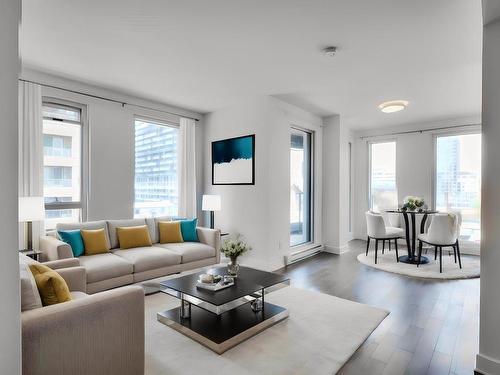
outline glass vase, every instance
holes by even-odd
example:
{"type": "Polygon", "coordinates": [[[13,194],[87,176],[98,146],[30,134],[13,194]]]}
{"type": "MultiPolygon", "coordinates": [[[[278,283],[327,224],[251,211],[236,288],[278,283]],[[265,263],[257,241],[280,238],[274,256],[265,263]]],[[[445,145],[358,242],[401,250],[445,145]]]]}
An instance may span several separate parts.
{"type": "Polygon", "coordinates": [[[229,264],[228,262],[227,269],[228,275],[232,277],[237,277],[238,272],[239,268],[239,265],[237,261],[237,258],[231,258],[231,260],[229,264]]]}

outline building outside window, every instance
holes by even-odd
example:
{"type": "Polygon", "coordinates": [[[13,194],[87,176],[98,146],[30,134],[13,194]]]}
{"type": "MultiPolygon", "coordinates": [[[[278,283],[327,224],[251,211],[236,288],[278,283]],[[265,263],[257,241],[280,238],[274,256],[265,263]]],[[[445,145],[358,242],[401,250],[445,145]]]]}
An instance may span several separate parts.
{"type": "Polygon", "coordinates": [[[435,185],[435,206],[438,211],[447,212],[460,212],[462,216],[462,223],[460,236],[461,240],[480,242],[480,214],[481,192],[481,134],[477,134],[469,134],[438,136],[436,140],[436,162],[435,185]]]}
{"type": "Polygon", "coordinates": [[[369,194],[370,208],[372,211],[379,212],[385,209],[398,207],[398,199],[396,179],[396,141],[383,142],[370,143],[370,188],[369,194]]]}
{"type": "Polygon", "coordinates": [[[43,112],[44,191],[46,215],[45,225],[47,230],[54,229],[57,223],[70,222],[77,222],[81,220],[83,207],[82,200],[82,109],[53,103],[43,103],[43,112]]]}
{"type": "Polygon", "coordinates": [[[178,186],[177,151],[178,127],[162,122],[143,119],[135,119],[135,190],[134,217],[152,217],[166,215],[175,217],[178,213],[178,186]]]}

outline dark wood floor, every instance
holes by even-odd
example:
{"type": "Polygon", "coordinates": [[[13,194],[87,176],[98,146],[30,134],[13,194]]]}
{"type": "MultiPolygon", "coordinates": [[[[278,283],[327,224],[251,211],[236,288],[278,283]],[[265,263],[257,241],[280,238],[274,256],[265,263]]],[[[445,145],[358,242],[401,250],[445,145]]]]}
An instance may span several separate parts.
{"type": "Polygon", "coordinates": [[[474,374],[475,356],[478,351],[479,289],[479,279],[445,281],[411,278],[374,269],[358,262],[355,257],[365,250],[366,242],[357,240],[350,243],[350,251],[340,256],[324,253],[290,266],[279,271],[290,276],[292,286],[313,290],[343,298],[383,308],[390,311],[389,315],[338,373],[344,375],[371,374],[437,374],[470,375],[474,374]]]}

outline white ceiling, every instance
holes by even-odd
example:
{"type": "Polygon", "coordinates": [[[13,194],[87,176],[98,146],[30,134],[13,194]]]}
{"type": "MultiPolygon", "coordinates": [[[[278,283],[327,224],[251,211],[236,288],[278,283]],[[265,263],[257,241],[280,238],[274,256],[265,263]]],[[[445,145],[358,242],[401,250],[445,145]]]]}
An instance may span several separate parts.
{"type": "Polygon", "coordinates": [[[479,115],[481,98],[481,59],[482,27],[481,4],[479,0],[225,0],[147,0],[72,1],[68,0],[23,0],[23,16],[21,32],[21,53],[24,66],[202,112],[209,112],[257,95],[272,95],[321,115],[340,114],[356,129],[479,115]],[[382,113],[376,108],[381,101],[403,99],[410,101],[408,110],[390,115],[382,113]],[[338,45],[338,54],[333,58],[324,57],[319,51],[326,45],[338,45]]]}

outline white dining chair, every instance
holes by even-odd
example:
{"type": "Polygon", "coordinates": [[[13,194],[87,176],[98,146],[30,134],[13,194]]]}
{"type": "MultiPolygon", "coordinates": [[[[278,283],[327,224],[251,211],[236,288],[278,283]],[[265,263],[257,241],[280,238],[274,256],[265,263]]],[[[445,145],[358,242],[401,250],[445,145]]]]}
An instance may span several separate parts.
{"type": "Polygon", "coordinates": [[[381,214],[375,213],[369,211],[365,213],[367,226],[367,240],[366,257],[368,254],[371,239],[375,239],[375,264],[377,263],[378,249],[378,242],[382,240],[383,242],[390,241],[394,240],[396,256],[397,263],[399,261],[397,239],[403,237],[404,233],[403,229],[389,226],[386,226],[386,222],[381,214]]]}
{"type": "Polygon", "coordinates": [[[455,263],[456,263],[458,258],[459,267],[462,268],[458,238],[460,230],[461,216],[455,213],[442,213],[433,215],[433,217],[429,227],[427,233],[419,234],[418,237],[419,242],[417,268],[420,264],[423,242],[435,247],[435,260],[439,251],[439,259],[440,273],[442,273],[442,247],[453,247],[455,263]]]}

